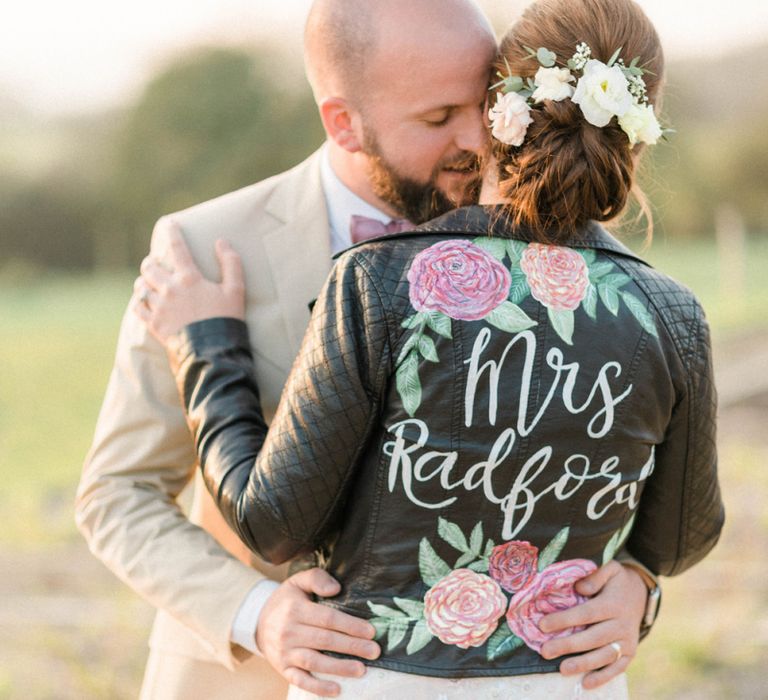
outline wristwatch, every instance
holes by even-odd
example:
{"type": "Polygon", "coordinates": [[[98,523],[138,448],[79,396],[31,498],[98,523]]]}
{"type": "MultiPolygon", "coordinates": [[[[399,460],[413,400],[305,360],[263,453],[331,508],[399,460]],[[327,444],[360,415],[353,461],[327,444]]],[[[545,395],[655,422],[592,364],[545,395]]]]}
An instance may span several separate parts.
{"type": "Polygon", "coordinates": [[[623,550],[616,558],[619,563],[636,571],[640,576],[648,589],[645,611],[641,620],[640,629],[640,640],[644,639],[650,631],[658,616],[661,603],[662,593],[658,577],[640,562],[623,550]]]}

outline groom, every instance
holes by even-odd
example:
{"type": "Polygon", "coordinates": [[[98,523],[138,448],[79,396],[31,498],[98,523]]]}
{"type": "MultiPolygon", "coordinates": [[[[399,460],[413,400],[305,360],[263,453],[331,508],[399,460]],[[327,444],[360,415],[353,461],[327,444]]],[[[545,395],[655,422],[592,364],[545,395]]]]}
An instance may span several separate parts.
{"type": "MultiPolygon", "coordinates": [[[[495,42],[487,21],[470,0],[315,0],[308,20],[305,40],[307,71],[328,138],[323,148],[289,172],[173,215],[204,274],[215,277],[214,240],[225,235],[244,260],[248,321],[264,411],[271,416],[308,321],[307,302],[317,294],[331,266],[331,255],[366,237],[400,225],[398,218],[418,223],[461,203],[487,135],[481,118],[495,42]]],[[[351,677],[365,672],[361,662],[334,658],[319,652],[330,650],[370,660],[379,654],[371,625],[312,602],[312,596],[333,596],[340,588],[326,573],[316,568],[287,578],[285,568],[269,566],[250,553],[224,523],[196,472],[193,446],[163,350],[131,311],[123,320],[113,372],[78,492],[76,519],[94,554],[158,609],[141,698],[280,698],[286,693],[286,680],[320,695],[334,696],[338,686],[311,676],[312,672],[351,677]]],[[[592,600],[543,622],[550,630],[597,622],[585,632],[555,641],[544,651],[551,658],[571,652],[569,672],[594,671],[586,684],[603,682],[625,669],[635,650],[648,589],[636,570],[611,564],[590,577],[592,600]],[[623,656],[617,660],[609,644],[619,641],[623,656]]],[[[163,218],[154,229],[151,251],[152,258],[167,261],[170,218],[163,218]]]]}

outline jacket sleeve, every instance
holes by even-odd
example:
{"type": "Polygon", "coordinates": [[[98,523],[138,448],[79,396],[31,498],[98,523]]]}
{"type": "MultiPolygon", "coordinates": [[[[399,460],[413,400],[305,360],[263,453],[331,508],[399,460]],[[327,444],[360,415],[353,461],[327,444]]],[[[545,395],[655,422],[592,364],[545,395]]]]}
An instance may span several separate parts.
{"type": "Polygon", "coordinates": [[[656,449],[654,472],[647,481],[638,512],[637,520],[627,544],[627,549],[656,574],[669,576],[681,573],[701,560],[717,544],[724,520],[724,510],[717,474],[716,428],[717,397],[714,383],[709,328],[700,305],[693,301],[688,319],[671,327],[683,369],[683,378],[679,381],[678,396],[664,440],[656,449]]]}
{"type": "Polygon", "coordinates": [[[179,349],[177,379],[194,436],[206,484],[225,518],[246,544],[267,560],[278,563],[315,548],[334,523],[361,454],[375,423],[387,379],[390,353],[385,309],[366,268],[351,254],[339,260],[317,300],[307,332],[268,432],[261,414],[245,324],[232,319],[214,319],[187,327],[179,349]]]}
{"type": "MultiPolygon", "coordinates": [[[[229,668],[233,668],[241,651],[230,643],[231,627],[238,610],[248,593],[264,576],[231,556],[205,531],[191,522],[177,504],[177,497],[195,475],[195,453],[166,354],[131,311],[127,311],[121,327],[116,358],[90,450],[78,488],[75,512],[76,522],[94,554],[121,579],[154,606],[170,614],[190,631],[203,651],[229,668]]],[[[163,233],[157,228],[153,248],[157,254],[157,238],[163,233]]]]}

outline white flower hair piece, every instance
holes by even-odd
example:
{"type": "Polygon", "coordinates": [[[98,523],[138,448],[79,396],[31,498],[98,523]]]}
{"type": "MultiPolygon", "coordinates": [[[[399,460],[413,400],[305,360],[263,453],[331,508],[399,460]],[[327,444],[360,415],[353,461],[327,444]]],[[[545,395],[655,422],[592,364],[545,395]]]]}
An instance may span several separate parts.
{"type": "Polygon", "coordinates": [[[674,130],[661,128],[652,106],[648,102],[647,89],[643,76],[651,72],[639,65],[639,57],[634,58],[628,66],[620,56],[621,48],[616,51],[607,63],[594,59],[589,45],[583,42],[577,44],[575,54],[561,67],[557,67],[557,55],[543,47],[536,50],[525,46],[529,58],[536,58],[541,66],[532,80],[513,75],[509,64],[506,60],[508,76],[498,73],[501,80],[490,89],[501,88],[495,105],[489,112],[493,136],[502,143],[515,146],[523,144],[528,125],[532,122],[530,107],[546,100],[559,101],[570,99],[579,106],[586,120],[595,127],[605,127],[616,116],[620,127],[627,135],[631,147],[641,142],[652,146],[674,130]],[[517,99],[510,99],[509,95],[515,95],[517,99]],[[573,73],[582,73],[579,78],[573,73]]]}
{"type": "Polygon", "coordinates": [[[496,104],[489,110],[489,118],[492,128],[492,133],[495,138],[506,145],[519,146],[524,142],[528,127],[533,120],[530,115],[531,109],[525,98],[516,92],[498,92],[496,104]]]}

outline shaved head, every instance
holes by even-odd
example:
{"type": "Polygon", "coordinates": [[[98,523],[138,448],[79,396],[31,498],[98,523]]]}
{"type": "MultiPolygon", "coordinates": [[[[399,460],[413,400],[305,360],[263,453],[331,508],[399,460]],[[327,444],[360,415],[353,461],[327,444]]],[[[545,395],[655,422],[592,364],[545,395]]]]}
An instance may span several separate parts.
{"type": "Polygon", "coordinates": [[[306,69],[328,138],[328,152],[332,168],[346,186],[369,203],[391,215],[404,215],[416,224],[466,202],[477,178],[477,157],[487,147],[488,132],[482,117],[493,60],[497,54],[496,40],[489,23],[473,0],[314,0],[307,23],[305,37],[306,69]]]}
{"type": "Polygon", "coordinates": [[[382,48],[394,51],[425,40],[440,40],[464,46],[467,40],[485,43],[491,54],[495,48],[495,40],[492,29],[482,12],[472,0],[315,0],[310,11],[305,30],[305,61],[307,75],[318,103],[329,96],[341,96],[356,104],[375,87],[369,80],[372,67],[384,58],[382,48]]]}

